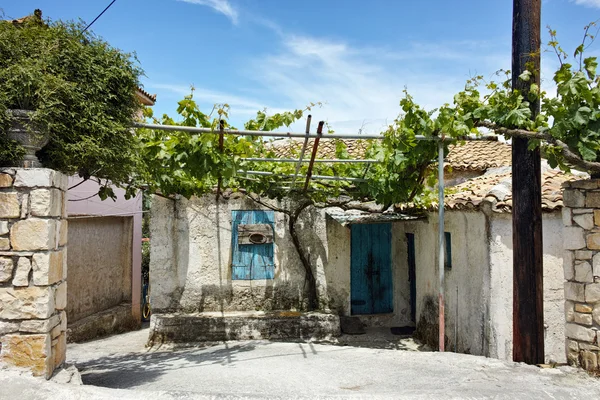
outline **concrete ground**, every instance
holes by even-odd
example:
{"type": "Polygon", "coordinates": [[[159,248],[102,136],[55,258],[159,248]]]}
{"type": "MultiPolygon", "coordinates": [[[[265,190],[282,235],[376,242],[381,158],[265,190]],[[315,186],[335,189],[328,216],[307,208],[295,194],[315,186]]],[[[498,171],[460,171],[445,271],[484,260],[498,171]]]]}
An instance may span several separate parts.
{"type": "MultiPolygon", "coordinates": [[[[68,361],[77,365],[85,385],[61,384],[27,377],[11,372],[0,371],[0,399],[110,399],[257,398],[339,398],[474,399],[564,399],[597,398],[600,394],[600,381],[572,368],[545,369],[480,357],[450,353],[405,351],[324,344],[256,341],[228,342],[211,346],[170,349],[165,347],[148,350],[144,346],[148,331],[143,330],[82,344],[73,344],[68,346],[68,361]]],[[[401,348],[419,348],[413,344],[401,348]]]]}

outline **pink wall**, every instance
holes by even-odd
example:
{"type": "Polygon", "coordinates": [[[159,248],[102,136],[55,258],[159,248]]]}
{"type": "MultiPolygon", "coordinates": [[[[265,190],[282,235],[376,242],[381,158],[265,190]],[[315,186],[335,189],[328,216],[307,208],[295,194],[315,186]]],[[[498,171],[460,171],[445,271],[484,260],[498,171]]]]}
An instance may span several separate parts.
{"type": "MultiPolygon", "coordinates": [[[[142,195],[140,191],[134,198],[126,200],[124,196],[124,189],[113,188],[117,197],[116,201],[109,199],[102,201],[97,195],[87,199],[86,198],[98,192],[99,185],[95,182],[89,180],[67,191],[68,196],[67,211],[69,218],[77,216],[133,216],[132,259],[132,313],[136,318],[140,318],[141,278],[141,250],[142,228],[142,195]]],[[[78,177],[69,177],[69,189],[83,180],[78,177]]]]}

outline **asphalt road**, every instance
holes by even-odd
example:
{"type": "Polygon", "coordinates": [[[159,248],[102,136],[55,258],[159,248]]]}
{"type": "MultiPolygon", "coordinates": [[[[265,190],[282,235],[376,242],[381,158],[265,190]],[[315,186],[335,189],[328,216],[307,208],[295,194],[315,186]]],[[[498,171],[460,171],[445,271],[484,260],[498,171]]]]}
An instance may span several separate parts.
{"type": "MultiPolygon", "coordinates": [[[[404,351],[304,343],[293,343],[258,341],[228,342],[205,348],[172,349],[158,348],[149,351],[143,347],[146,332],[141,331],[83,344],[69,345],[67,358],[75,364],[82,374],[83,386],[49,383],[30,384],[29,378],[7,379],[0,372],[0,396],[10,384],[17,390],[19,386],[32,391],[33,398],[117,398],[121,399],[186,398],[368,398],[423,399],[571,399],[598,398],[600,394],[600,380],[590,377],[586,373],[567,367],[546,369],[481,357],[450,353],[404,351]]],[[[18,398],[25,399],[22,389],[18,398]]]]}

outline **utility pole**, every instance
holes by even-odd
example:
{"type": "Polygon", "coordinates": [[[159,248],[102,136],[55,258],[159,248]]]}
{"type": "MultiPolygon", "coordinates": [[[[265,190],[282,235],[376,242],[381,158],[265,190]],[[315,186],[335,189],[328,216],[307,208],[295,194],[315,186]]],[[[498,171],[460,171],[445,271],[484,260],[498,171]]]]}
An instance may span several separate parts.
{"type": "MultiPolygon", "coordinates": [[[[528,150],[528,139],[512,138],[513,243],[513,361],[531,364],[544,363],[543,280],[542,222],[541,203],[541,161],[539,148],[532,151],[528,150]]],[[[530,85],[534,83],[540,84],[540,34],[541,0],[513,0],[512,63],[512,88],[520,91],[526,100],[530,85]],[[529,65],[532,73],[530,81],[521,81],[518,76],[526,70],[529,65]]],[[[531,102],[532,118],[539,113],[539,101],[531,102]]]]}

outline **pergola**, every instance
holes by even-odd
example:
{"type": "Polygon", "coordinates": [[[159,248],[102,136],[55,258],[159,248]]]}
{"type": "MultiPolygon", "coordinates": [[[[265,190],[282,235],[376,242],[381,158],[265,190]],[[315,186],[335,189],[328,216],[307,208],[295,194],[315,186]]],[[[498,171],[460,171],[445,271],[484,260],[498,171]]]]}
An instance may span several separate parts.
{"type": "MultiPolygon", "coordinates": [[[[361,139],[382,140],[385,136],[378,134],[323,134],[324,121],[319,121],[316,133],[310,133],[312,116],[308,115],[305,132],[275,132],[269,131],[225,129],[222,120],[218,131],[211,128],[202,128],[186,126],[134,123],[134,128],[140,128],[156,130],[188,132],[194,134],[219,134],[219,145],[222,150],[224,135],[253,136],[276,138],[303,138],[304,142],[298,158],[244,158],[243,161],[264,162],[279,162],[296,163],[295,175],[276,174],[268,171],[237,171],[241,174],[292,178],[291,190],[299,174],[302,163],[309,163],[303,190],[307,191],[310,180],[330,180],[356,182],[366,182],[360,178],[319,175],[312,175],[314,163],[363,163],[370,164],[380,162],[373,159],[317,159],[316,156],[320,140],[337,139],[361,139]],[[315,139],[312,146],[310,159],[305,159],[309,139],[315,139]]],[[[444,351],[445,324],[444,311],[444,264],[445,260],[444,211],[444,154],[443,147],[444,143],[458,140],[463,141],[497,141],[497,135],[471,135],[458,138],[447,138],[443,135],[430,137],[415,135],[416,140],[436,141],[438,145],[438,215],[439,219],[438,232],[439,307],[439,351],[444,351]]],[[[219,180],[217,191],[221,189],[221,181],[219,180]]]]}

